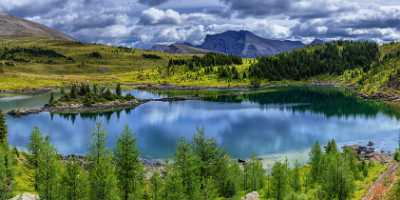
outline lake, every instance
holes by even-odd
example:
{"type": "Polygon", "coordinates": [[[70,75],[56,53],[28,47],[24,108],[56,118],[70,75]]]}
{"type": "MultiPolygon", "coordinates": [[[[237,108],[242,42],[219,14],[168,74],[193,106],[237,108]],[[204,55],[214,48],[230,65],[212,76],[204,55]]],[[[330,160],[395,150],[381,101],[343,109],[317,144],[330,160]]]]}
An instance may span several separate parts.
{"type": "MultiPolygon", "coordinates": [[[[308,150],[314,142],[318,141],[323,144],[334,137],[339,145],[352,144],[367,144],[369,140],[375,143],[376,148],[387,151],[393,151],[397,148],[400,130],[399,113],[381,103],[365,101],[356,97],[349,92],[332,88],[302,87],[287,87],[254,92],[245,94],[229,95],[225,94],[221,95],[214,91],[202,100],[192,100],[173,102],[149,102],[130,110],[103,114],[61,115],[45,113],[30,115],[18,118],[7,116],[7,121],[9,129],[9,140],[11,144],[21,149],[26,148],[32,128],[38,126],[45,135],[49,135],[57,150],[63,154],[85,154],[90,144],[91,133],[97,122],[101,123],[108,132],[108,146],[112,148],[126,124],[134,131],[143,157],[159,159],[172,157],[177,143],[181,137],[190,140],[197,129],[204,129],[206,136],[215,138],[219,145],[233,157],[245,159],[253,155],[266,158],[278,158],[286,157],[303,161],[307,159],[308,150]]],[[[49,94],[9,98],[0,98],[0,109],[7,110],[17,107],[30,107],[41,106],[48,102],[49,94]]],[[[160,97],[161,92],[150,92],[134,90],[128,92],[139,98],[152,99],[160,97]]],[[[161,96],[171,95],[166,93],[161,96]]]]}

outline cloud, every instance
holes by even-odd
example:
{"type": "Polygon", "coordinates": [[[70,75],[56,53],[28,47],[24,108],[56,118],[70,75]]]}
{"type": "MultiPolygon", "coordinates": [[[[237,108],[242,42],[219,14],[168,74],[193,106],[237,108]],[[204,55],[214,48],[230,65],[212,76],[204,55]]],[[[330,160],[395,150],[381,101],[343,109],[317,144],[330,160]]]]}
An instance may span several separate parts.
{"type": "Polygon", "coordinates": [[[169,0],[139,0],[139,3],[144,4],[150,6],[155,6],[160,5],[167,2],[169,0]]]}
{"type": "Polygon", "coordinates": [[[17,16],[43,24],[66,33],[84,42],[99,42],[108,44],[147,47],[155,43],[189,42],[197,44],[202,42],[207,34],[220,33],[229,30],[249,30],[263,37],[278,39],[293,39],[309,41],[315,38],[328,39],[368,39],[382,42],[400,39],[400,2],[396,0],[355,0],[351,1],[345,0],[133,0],[129,1],[121,0],[0,0],[0,10],[17,16]]]}
{"type": "Polygon", "coordinates": [[[144,25],[177,25],[182,23],[182,19],[181,15],[177,12],[171,9],[166,10],[162,10],[155,8],[150,8],[148,9],[143,11],[139,21],[139,24],[144,25]]]}

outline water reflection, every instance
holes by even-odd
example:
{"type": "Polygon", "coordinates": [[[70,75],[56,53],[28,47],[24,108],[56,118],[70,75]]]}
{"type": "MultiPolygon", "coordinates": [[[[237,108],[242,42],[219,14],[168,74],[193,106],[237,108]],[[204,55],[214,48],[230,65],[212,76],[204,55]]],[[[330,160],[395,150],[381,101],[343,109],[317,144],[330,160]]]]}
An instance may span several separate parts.
{"type": "Polygon", "coordinates": [[[77,153],[84,154],[88,149],[91,132],[96,122],[102,123],[109,132],[108,146],[112,148],[124,126],[129,125],[136,134],[140,149],[144,157],[155,158],[165,158],[173,155],[176,144],[180,137],[191,139],[197,128],[204,128],[207,136],[215,138],[222,147],[234,157],[246,158],[252,155],[265,156],[293,152],[305,152],[317,140],[323,143],[334,137],[339,144],[360,143],[365,144],[370,140],[375,142],[378,148],[386,150],[392,150],[397,146],[398,131],[400,127],[395,112],[376,104],[358,100],[351,96],[328,96],[313,94],[319,101],[298,96],[294,96],[295,100],[282,98],[280,102],[265,94],[257,94],[259,98],[255,96],[240,97],[240,101],[222,98],[211,101],[183,101],[170,103],[166,102],[149,102],[134,109],[111,113],[73,115],[51,115],[47,113],[42,113],[21,118],[7,118],[10,131],[10,143],[21,148],[26,147],[31,129],[36,125],[45,133],[50,135],[53,142],[59,151],[65,154],[77,153]]]}

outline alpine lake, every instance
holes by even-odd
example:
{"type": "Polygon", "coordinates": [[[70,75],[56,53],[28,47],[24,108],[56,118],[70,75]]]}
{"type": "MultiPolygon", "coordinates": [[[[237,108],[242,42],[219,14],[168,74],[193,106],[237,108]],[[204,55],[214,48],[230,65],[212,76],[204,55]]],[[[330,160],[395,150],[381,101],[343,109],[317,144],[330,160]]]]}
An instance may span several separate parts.
{"type": "MultiPolygon", "coordinates": [[[[51,114],[46,112],[18,117],[6,116],[10,143],[20,149],[26,149],[32,129],[37,126],[44,134],[48,135],[59,152],[65,155],[73,154],[84,155],[89,149],[92,132],[97,123],[101,123],[108,132],[108,146],[112,148],[125,126],[129,126],[134,132],[143,158],[152,159],[167,159],[173,156],[178,141],[183,138],[190,141],[198,129],[204,130],[206,136],[215,139],[220,146],[234,158],[247,159],[253,155],[268,160],[285,159],[306,162],[311,145],[318,141],[323,144],[334,138],[340,146],[354,144],[366,145],[370,141],[374,143],[376,149],[384,151],[393,151],[398,147],[400,130],[400,113],[384,103],[364,100],[356,96],[352,92],[331,87],[280,87],[246,92],[240,91],[219,91],[215,90],[203,91],[148,91],[140,90],[124,91],[140,99],[153,99],[170,96],[184,95],[197,96],[196,100],[188,100],[168,102],[150,101],[135,108],[105,113],[77,114],[51,114]]],[[[49,101],[50,93],[25,96],[12,96],[0,98],[0,109],[7,111],[17,108],[29,108],[43,106],[49,101]]]]}

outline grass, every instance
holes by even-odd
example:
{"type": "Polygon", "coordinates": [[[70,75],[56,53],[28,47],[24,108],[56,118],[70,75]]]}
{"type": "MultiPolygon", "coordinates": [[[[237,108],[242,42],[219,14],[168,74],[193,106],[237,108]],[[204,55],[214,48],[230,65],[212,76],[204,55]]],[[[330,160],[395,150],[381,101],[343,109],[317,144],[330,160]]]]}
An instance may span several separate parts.
{"type": "MultiPolygon", "coordinates": [[[[201,70],[197,72],[190,71],[185,67],[175,67],[172,74],[165,73],[169,59],[174,58],[188,59],[192,55],[179,55],[135,49],[131,49],[125,48],[94,44],[84,44],[73,42],[56,41],[41,39],[33,40],[32,38],[12,39],[3,39],[0,40],[0,57],[2,49],[9,49],[18,48],[46,50],[53,51],[64,56],[60,58],[30,55],[22,51],[15,56],[18,58],[22,58],[23,62],[17,59],[5,60],[0,60],[0,90],[36,89],[40,88],[55,87],[73,82],[88,82],[109,84],[118,82],[129,84],[171,84],[181,86],[203,86],[218,87],[241,86],[249,84],[249,80],[229,81],[218,78],[216,74],[206,74],[201,70]]],[[[254,59],[244,59],[244,65],[237,66],[240,73],[246,72],[254,59]]]]}
{"type": "Polygon", "coordinates": [[[27,165],[26,155],[22,152],[17,160],[17,162],[15,168],[16,177],[15,182],[15,189],[14,193],[17,194],[21,194],[26,192],[31,193],[35,193],[35,191],[32,182],[33,184],[33,174],[34,174],[33,170],[28,168],[27,165]]]}
{"type": "Polygon", "coordinates": [[[369,168],[368,172],[368,176],[362,180],[357,180],[355,183],[355,192],[353,198],[355,200],[357,200],[362,199],[363,195],[365,195],[369,188],[373,183],[376,179],[377,180],[380,175],[381,174],[385,171],[387,170],[387,165],[382,164],[378,163],[373,163],[371,167],[369,168]]]}

